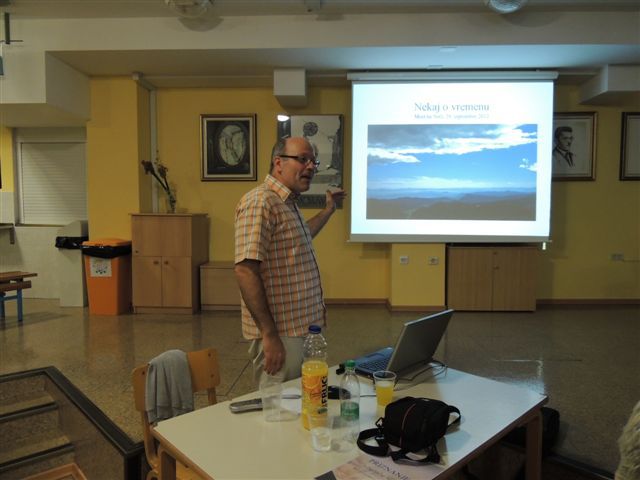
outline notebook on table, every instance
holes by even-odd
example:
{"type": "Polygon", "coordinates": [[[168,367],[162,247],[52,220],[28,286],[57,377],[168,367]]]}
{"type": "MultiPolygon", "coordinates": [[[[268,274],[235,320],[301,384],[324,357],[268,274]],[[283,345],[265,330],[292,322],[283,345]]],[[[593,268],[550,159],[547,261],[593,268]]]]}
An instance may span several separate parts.
{"type": "Polygon", "coordinates": [[[390,370],[399,375],[418,366],[427,364],[431,361],[439,343],[446,330],[450,319],[454,311],[450,309],[405,323],[394,347],[387,347],[361,357],[355,360],[357,374],[371,377],[376,370],[390,370]]]}

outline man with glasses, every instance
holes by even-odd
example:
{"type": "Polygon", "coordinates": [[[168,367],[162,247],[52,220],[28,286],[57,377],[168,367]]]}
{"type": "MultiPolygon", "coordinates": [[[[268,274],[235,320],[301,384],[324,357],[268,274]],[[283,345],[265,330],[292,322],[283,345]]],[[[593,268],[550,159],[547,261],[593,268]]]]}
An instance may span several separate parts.
{"type": "Polygon", "coordinates": [[[243,196],[236,209],[235,226],[235,273],[242,296],[242,328],[244,337],[251,340],[249,352],[253,362],[254,378],[257,384],[263,374],[276,375],[286,380],[300,376],[301,370],[303,341],[311,324],[323,326],[325,322],[325,309],[318,265],[312,241],[333,214],[337,204],[347,194],[341,189],[326,191],[326,207],[306,222],[295,203],[300,194],[309,189],[319,163],[312,145],[303,137],[279,139],[272,151],[270,172],[263,183],[243,196]]]}

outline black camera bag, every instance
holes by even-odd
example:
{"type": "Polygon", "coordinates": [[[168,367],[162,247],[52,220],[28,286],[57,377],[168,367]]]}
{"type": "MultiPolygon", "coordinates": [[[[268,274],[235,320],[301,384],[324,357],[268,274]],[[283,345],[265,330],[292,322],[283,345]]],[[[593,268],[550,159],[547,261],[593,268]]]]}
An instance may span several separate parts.
{"type": "Polygon", "coordinates": [[[450,426],[460,421],[461,415],[459,409],[439,400],[409,397],[405,397],[386,405],[385,410],[385,416],[376,422],[377,428],[368,429],[361,432],[357,442],[360,449],[367,453],[378,456],[390,456],[395,461],[401,460],[424,463],[428,462],[439,463],[440,456],[437,450],[437,441],[443,437],[450,426]],[[407,453],[420,453],[426,450],[426,457],[420,459],[407,457],[407,453]],[[371,445],[364,442],[373,437],[379,445],[371,445]],[[457,418],[449,424],[449,417],[451,413],[457,414],[457,418]],[[400,450],[392,450],[388,445],[396,447],[400,450]]]}

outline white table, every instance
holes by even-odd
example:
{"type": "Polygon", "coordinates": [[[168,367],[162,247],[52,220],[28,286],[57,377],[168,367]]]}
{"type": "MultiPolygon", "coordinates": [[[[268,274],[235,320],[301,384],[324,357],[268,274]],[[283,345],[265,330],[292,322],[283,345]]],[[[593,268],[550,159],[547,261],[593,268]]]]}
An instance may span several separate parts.
{"type": "MultiPolygon", "coordinates": [[[[362,454],[358,448],[345,452],[318,453],[311,448],[309,432],[303,429],[300,419],[292,421],[268,423],[264,421],[260,411],[233,415],[229,410],[227,401],[158,423],[152,434],[160,441],[162,478],[175,479],[175,459],[179,459],[203,477],[217,480],[246,479],[312,479],[362,454]]],[[[528,480],[539,480],[540,472],[542,431],[540,409],[547,402],[547,397],[527,389],[483,378],[449,368],[445,373],[435,377],[428,373],[422,382],[401,390],[394,393],[394,398],[409,396],[435,398],[458,407],[462,413],[462,423],[451,429],[438,445],[442,460],[441,464],[427,467],[435,479],[446,478],[516,427],[527,425],[526,467],[528,480]]],[[[383,414],[383,407],[377,407],[375,397],[363,397],[361,401],[361,430],[372,427],[376,419],[383,414]]],[[[362,394],[373,392],[370,381],[360,378],[362,394]]],[[[334,368],[330,368],[329,384],[339,384],[334,368]]],[[[330,409],[337,407],[338,400],[330,400],[330,409]]],[[[254,393],[240,398],[252,398],[258,395],[254,393]]]]}

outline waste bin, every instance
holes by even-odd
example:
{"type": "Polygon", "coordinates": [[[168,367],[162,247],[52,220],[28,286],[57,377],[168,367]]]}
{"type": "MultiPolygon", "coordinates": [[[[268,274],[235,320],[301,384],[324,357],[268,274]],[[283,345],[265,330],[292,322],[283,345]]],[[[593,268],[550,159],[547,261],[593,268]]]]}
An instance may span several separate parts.
{"type": "Polygon", "coordinates": [[[105,238],[89,241],[83,241],[82,246],[89,301],[89,313],[99,315],[116,315],[129,312],[131,307],[131,241],[114,238],[105,238]]]}
{"type": "Polygon", "coordinates": [[[75,221],[59,229],[55,238],[55,246],[58,250],[56,257],[58,275],[66,281],[59,283],[59,296],[60,306],[65,307],[83,307],[87,305],[86,283],[85,278],[83,261],[81,249],[82,247],[82,242],[88,240],[88,221],[75,221]]]}

